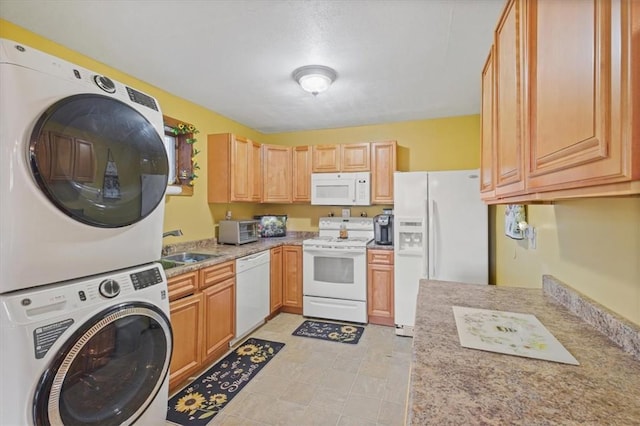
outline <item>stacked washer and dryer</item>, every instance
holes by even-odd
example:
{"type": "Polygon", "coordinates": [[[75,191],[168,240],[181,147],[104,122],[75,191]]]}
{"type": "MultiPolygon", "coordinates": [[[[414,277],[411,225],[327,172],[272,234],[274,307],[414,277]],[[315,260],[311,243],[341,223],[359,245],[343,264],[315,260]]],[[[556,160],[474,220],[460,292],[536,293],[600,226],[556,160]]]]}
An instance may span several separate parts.
{"type": "Polygon", "coordinates": [[[149,95],[78,66],[10,40],[0,40],[0,245],[0,424],[70,425],[163,424],[166,415],[172,343],[166,277],[160,265],[154,262],[161,255],[164,202],[169,167],[164,142],[163,116],[157,101],[149,95]]]}

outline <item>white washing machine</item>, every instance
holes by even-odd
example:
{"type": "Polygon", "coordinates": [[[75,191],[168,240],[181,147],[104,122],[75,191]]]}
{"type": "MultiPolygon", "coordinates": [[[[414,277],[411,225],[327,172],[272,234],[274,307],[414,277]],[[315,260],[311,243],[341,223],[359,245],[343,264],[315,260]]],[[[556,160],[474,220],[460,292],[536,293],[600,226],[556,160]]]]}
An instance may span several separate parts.
{"type": "Polygon", "coordinates": [[[0,334],[2,345],[0,353],[0,425],[130,425],[159,425],[165,423],[168,397],[168,373],[172,351],[172,339],[166,278],[160,264],[148,264],[143,266],[68,282],[38,287],[0,295],[0,334]]]}
{"type": "Polygon", "coordinates": [[[111,79],[11,40],[0,39],[0,163],[0,294],[153,262],[161,256],[164,199],[169,173],[162,114],[158,103],[153,97],[111,79]]]}

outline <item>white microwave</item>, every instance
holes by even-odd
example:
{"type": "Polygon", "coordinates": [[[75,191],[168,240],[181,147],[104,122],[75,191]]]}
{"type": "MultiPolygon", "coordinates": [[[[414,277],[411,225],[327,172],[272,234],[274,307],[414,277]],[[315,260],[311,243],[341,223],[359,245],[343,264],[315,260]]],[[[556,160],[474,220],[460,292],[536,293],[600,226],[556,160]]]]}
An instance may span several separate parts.
{"type": "Polygon", "coordinates": [[[311,205],[356,206],[366,206],[370,205],[370,172],[351,172],[349,173],[313,173],[311,176],[311,205]]]}

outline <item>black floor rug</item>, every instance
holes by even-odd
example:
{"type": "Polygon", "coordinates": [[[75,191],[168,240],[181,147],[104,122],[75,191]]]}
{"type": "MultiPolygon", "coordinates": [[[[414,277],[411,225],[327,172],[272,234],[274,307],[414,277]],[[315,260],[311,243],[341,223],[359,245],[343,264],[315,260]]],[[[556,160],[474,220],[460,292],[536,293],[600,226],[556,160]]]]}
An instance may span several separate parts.
{"type": "Polygon", "coordinates": [[[250,338],[183,389],[170,399],[168,403],[167,420],[180,425],[189,426],[202,426],[208,423],[286,344],[282,343],[250,338]]]}
{"type": "Polygon", "coordinates": [[[339,324],[319,321],[305,320],[292,334],[296,336],[308,337],[351,344],[357,344],[364,331],[364,327],[344,324],[339,324]]]}

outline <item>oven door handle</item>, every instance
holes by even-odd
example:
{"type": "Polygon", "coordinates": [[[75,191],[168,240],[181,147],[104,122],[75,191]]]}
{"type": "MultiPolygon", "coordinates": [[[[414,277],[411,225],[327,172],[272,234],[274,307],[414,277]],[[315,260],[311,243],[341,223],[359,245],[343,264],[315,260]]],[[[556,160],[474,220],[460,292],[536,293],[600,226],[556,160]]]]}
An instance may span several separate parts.
{"type": "Polygon", "coordinates": [[[302,252],[307,253],[314,255],[323,255],[329,257],[353,257],[362,256],[366,255],[366,250],[358,249],[348,249],[340,248],[334,249],[312,248],[304,248],[302,252]]]}

